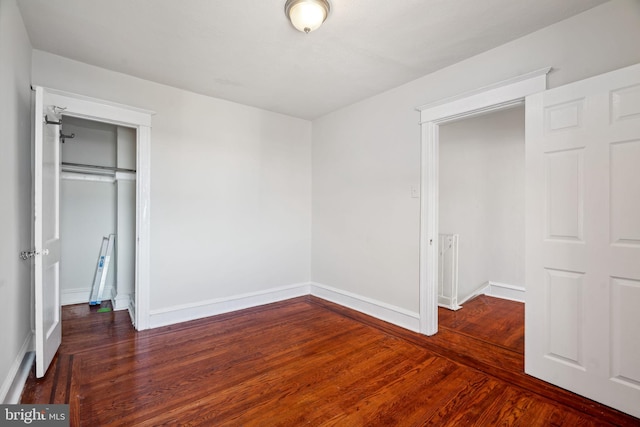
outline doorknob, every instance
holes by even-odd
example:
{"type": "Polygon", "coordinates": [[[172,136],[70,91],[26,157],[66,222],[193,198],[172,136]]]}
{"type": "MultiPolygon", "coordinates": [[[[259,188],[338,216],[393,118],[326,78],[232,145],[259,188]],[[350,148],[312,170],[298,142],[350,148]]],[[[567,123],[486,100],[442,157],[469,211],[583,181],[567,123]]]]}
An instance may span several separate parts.
{"type": "Polygon", "coordinates": [[[20,252],[20,258],[23,260],[27,260],[35,256],[36,252],[34,251],[24,251],[20,252]]]}
{"type": "Polygon", "coordinates": [[[20,252],[20,258],[23,260],[27,260],[41,254],[44,255],[48,255],[50,250],[46,249],[45,248],[42,252],[38,252],[34,250],[32,251],[24,251],[20,252]]]}

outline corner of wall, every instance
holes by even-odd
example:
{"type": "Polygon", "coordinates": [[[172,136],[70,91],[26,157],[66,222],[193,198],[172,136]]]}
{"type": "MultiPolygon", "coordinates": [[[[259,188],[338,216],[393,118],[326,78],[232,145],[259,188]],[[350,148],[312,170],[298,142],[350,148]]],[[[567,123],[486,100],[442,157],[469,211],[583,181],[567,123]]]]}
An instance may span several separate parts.
{"type": "Polygon", "coordinates": [[[0,348],[0,402],[17,403],[24,383],[19,372],[23,372],[23,366],[31,367],[24,357],[32,347],[32,309],[31,290],[32,263],[19,259],[18,252],[30,249],[32,245],[31,178],[31,60],[32,48],[16,1],[1,1],[0,3],[0,94],[0,109],[3,113],[0,117],[0,127],[3,133],[3,146],[0,158],[0,180],[4,183],[0,188],[0,200],[13,208],[0,210],[0,263],[0,299],[7,309],[0,311],[0,323],[3,327],[2,344],[0,348]]]}
{"type": "Polygon", "coordinates": [[[343,306],[412,331],[415,332],[420,332],[420,318],[419,314],[411,311],[369,298],[319,283],[311,282],[310,287],[310,294],[317,297],[343,306]]]}

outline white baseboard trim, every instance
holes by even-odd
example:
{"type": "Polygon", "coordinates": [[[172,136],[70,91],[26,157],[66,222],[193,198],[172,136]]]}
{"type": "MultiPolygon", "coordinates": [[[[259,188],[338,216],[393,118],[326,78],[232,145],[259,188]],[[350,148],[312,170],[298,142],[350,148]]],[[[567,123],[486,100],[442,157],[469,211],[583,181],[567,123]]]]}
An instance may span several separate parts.
{"type": "MultiPolygon", "coordinates": [[[[62,306],[77,304],[87,303],[88,304],[91,297],[91,286],[86,288],[82,288],[62,289],[60,294],[61,302],[62,306]]],[[[103,291],[103,299],[109,299],[113,291],[113,287],[106,287],[103,291]]]]}
{"type": "Polygon", "coordinates": [[[282,287],[274,288],[268,290],[232,296],[227,298],[214,299],[197,303],[179,305],[158,310],[150,310],[149,327],[154,328],[197,319],[244,309],[258,306],[293,298],[309,294],[309,283],[302,283],[282,287]]]}
{"type": "Polygon", "coordinates": [[[460,306],[471,299],[475,297],[483,294],[487,295],[487,292],[490,288],[490,283],[492,282],[485,282],[484,284],[479,287],[463,298],[458,301],[458,303],[460,306]]]}
{"type": "Polygon", "coordinates": [[[0,402],[7,404],[16,404],[18,403],[35,357],[35,353],[29,351],[33,346],[33,335],[31,332],[26,338],[14,360],[5,379],[4,380],[0,389],[0,402]]]}
{"type": "Polygon", "coordinates": [[[91,287],[87,288],[65,289],[61,290],[60,298],[61,296],[61,303],[63,306],[84,303],[88,303],[90,298],[91,287]]]}
{"type": "MultiPolygon", "coordinates": [[[[205,301],[199,303],[187,304],[156,310],[151,310],[149,326],[155,328],[244,309],[307,295],[311,295],[352,309],[415,332],[419,332],[419,314],[411,311],[346,291],[340,290],[323,284],[310,282],[275,288],[264,291],[205,301]]],[[[130,306],[129,310],[133,317],[134,308],[130,306]]]]}
{"type": "Polygon", "coordinates": [[[438,295],[438,306],[454,311],[456,311],[462,308],[462,306],[458,304],[457,299],[440,295],[438,295]]]}
{"type": "Polygon", "coordinates": [[[133,326],[136,327],[136,323],[135,308],[135,303],[134,299],[130,298],[128,310],[131,320],[133,326]]]}
{"type": "Polygon", "coordinates": [[[115,311],[125,310],[129,308],[131,304],[131,299],[130,294],[118,294],[116,289],[112,287],[111,295],[112,309],[115,311]]]}
{"type": "Polygon", "coordinates": [[[486,291],[485,290],[485,295],[524,303],[525,301],[525,288],[521,286],[511,285],[497,282],[493,282],[489,281],[489,284],[486,291]]]}
{"type": "Polygon", "coordinates": [[[418,333],[420,329],[419,314],[408,310],[366,297],[311,281],[310,288],[311,295],[315,296],[371,316],[390,323],[418,333]]]}

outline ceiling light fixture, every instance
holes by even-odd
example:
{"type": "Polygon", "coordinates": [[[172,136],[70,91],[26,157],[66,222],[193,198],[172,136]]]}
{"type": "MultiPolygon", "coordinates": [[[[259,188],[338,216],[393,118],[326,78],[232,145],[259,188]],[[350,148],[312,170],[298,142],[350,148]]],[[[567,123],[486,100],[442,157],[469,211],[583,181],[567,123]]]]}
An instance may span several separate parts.
{"type": "Polygon", "coordinates": [[[285,13],[295,28],[303,32],[308,33],[320,27],[327,17],[330,10],[330,3],[326,0],[287,0],[285,6],[285,13]]]}

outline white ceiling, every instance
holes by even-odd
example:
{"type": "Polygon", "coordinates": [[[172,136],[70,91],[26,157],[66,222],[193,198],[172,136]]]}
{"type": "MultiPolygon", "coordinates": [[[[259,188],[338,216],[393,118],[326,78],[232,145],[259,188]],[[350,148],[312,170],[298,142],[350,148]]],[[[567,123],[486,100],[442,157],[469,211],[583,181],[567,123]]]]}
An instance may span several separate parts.
{"type": "Polygon", "coordinates": [[[33,47],[86,63],[191,91],[307,119],[312,119],[430,73],[601,4],[607,0],[330,0],[332,8],[329,18],[321,28],[307,35],[294,29],[283,14],[284,0],[17,0],[33,47]]]}

